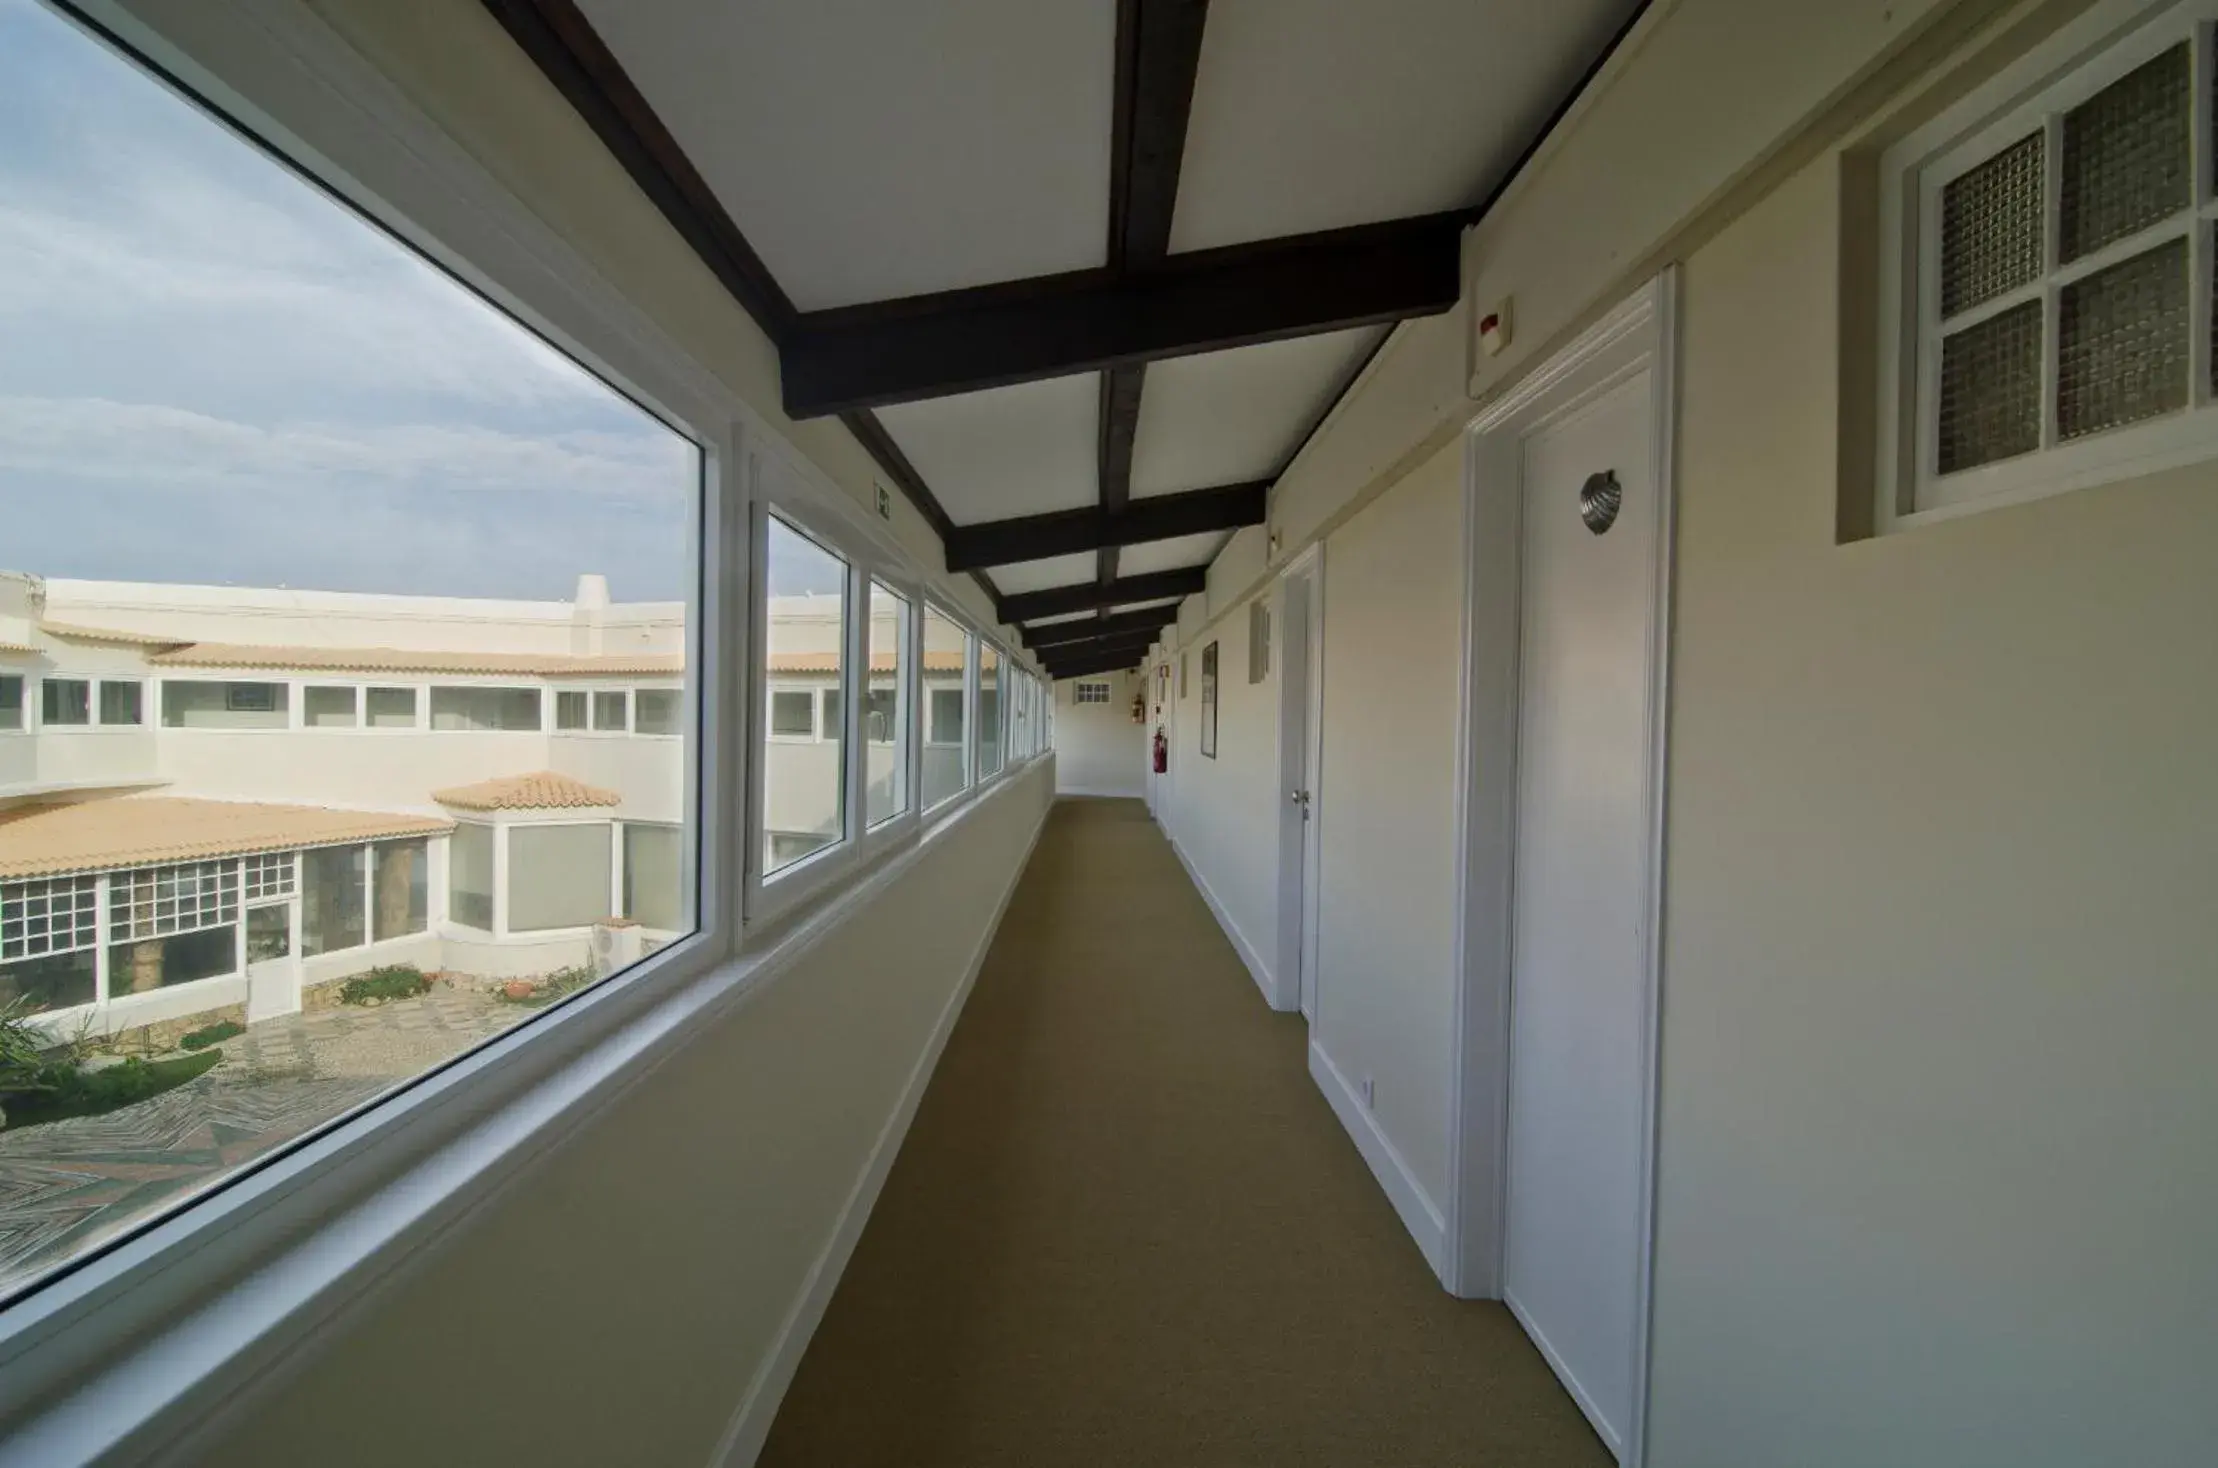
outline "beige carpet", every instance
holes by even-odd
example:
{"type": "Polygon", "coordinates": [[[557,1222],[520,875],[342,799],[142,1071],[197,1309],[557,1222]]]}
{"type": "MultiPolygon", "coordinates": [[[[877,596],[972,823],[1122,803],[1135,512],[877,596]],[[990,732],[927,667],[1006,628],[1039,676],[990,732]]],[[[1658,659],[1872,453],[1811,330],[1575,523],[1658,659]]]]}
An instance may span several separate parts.
{"type": "Polygon", "coordinates": [[[1453,1300],[1441,1290],[1306,1072],[1304,1021],[1270,1012],[1161,835],[1136,801],[1066,801],[1057,806],[857,1250],[785,1401],[761,1461],[767,1468],[979,1465],[1608,1465],[1609,1456],[1503,1307],[1453,1300]]]}

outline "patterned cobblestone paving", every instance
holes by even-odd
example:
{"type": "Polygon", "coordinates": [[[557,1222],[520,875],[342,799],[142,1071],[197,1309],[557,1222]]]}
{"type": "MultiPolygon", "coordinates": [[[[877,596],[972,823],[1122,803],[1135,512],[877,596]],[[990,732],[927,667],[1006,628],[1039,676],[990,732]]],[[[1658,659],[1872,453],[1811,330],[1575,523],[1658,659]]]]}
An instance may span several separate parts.
{"type": "Polygon", "coordinates": [[[480,991],[443,984],[424,996],[367,1009],[346,1006],[262,1022],[223,1044],[224,1060],[207,1074],[155,1098],[102,1116],[76,1118],[0,1133],[0,1290],[86,1249],[348,1109],[509,1027],[529,1013],[480,991]]]}

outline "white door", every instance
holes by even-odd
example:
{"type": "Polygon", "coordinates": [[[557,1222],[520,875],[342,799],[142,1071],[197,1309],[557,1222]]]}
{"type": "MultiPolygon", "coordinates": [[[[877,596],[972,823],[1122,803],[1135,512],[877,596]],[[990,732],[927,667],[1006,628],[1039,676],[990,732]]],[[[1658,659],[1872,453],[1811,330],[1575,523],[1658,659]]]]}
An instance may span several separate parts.
{"type": "Polygon", "coordinates": [[[1315,1007],[1312,954],[1306,941],[1309,913],[1310,855],[1315,839],[1316,800],[1311,738],[1314,721],[1311,663],[1314,573],[1308,567],[1285,575],[1275,654],[1281,694],[1280,763],[1281,772],[1276,999],[1277,1008],[1296,1008],[1314,1021],[1315,1007]]]}
{"type": "Polygon", "coordinates": [[[1633,1415],[1643,1256],[1651,886],[1658,553],[1662,516],[1651,465],[1656,426],[1651,363],[1525,434],[1520,447],[1519,693],[1510,983],[1510,1050],[1503,1294],[1612,1448],[1622,1453],[1633,1415]],[[1604,514],[1613,488],[1622,501],[1612,522],[1604,514]]]}
{"type": "Polygon", "coordinates": [[[247,908],[245,934],[248,986],[247,1017],[250,1022],[299,1011],[301,1005],[298,902],[292,900],[247,908]]]}

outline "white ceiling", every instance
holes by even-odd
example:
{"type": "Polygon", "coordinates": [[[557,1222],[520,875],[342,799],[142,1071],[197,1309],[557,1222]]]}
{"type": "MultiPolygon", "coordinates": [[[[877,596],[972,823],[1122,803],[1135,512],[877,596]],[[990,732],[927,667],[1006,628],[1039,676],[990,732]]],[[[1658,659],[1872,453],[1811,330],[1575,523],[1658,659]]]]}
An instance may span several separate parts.
{"type": "Polygon", "coordinates": [[[989,568],[987,573],[1004,594],[1013,594],[1093,581],[1097,575],[1098,563],[1095,552],[1087,552],[989,568]]]}
{"type": "Polygon", "coordinates": [[[1215,0],[1209,8],[1171,238],[1173,252],[1415,215],[1475,204],[1509,167],[1638,0],[1255,0],[1215,0]]]}
{"type": "Polygon", "coordinates": [[[1378,341],[1386,328],[1369,327],[1151,363],[1145,374],[1132,468],[1131,494],[1146,497],[1273,476],[1378,341]]]}
{"type": "Polygon", "coordinates": [[[1081,268],[1105,262],[1116,0],[942,0],[928,5],[872,0],[579,0],[587,17],[796,305],[805,310],[1081,268]]]}
{"type": "Polygon", "coordinates": [[[1119,560],[1119,577],[1128,577],[1205,564],[1211,561],[1229,536],[1228,532],[1207,532],[1200,534],[1122,547],[1119,560]]]}
{"type": "Polygon", "coordinates": [[[878,417],[956,523],[967,524],[1092,505],[1098,501],[1098,374],[1088,373],[879,409],[878,417]]]}

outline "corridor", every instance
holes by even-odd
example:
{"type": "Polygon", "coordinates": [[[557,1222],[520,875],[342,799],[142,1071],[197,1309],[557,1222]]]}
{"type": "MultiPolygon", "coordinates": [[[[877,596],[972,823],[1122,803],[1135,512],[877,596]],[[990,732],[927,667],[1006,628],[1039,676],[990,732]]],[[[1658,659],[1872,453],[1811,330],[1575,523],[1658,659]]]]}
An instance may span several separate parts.
{"type": "Polygon", "coordinates": [[[885,1465],[1519,1465],[1606,1465],[1610,1458],[1508,1313],[1497,1304],[1456,1301],[1440,1289],[1305,1070],[1303,1020],[1269,1011],[1157,828],[1137,801],[1066,800],[1056,805],[858,1248],[777,1418],[761,1462],[767,1468],[885,1465]]]}

